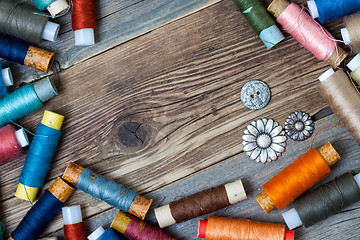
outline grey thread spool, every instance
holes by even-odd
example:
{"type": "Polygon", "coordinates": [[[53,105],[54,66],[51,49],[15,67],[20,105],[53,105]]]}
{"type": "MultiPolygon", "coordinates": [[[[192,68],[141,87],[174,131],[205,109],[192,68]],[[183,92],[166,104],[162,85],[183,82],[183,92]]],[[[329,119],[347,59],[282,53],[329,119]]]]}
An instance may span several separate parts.
{"type": "Polygon", "coordinates": [[[289,229],[293,229],[302,225],[309,227],[322,220],[339,212],[343,209],[360,200],[360,173],[354,176],[348,172],[321,186],[315,190],[304,195],[293,203],[294,208],[283,213],[283,217],[289,228],[289,229]]]}
{"type": "Polygon", "coordinates": [[[37,10],[23,4],[14,2],[11,0],[0,0],[0,32],[19,38],[23,39],[27,41],[37,43],[41,43],[42,39],[53,41],[56,39],[59,31],[59,25],[55,23],[50,22],[47,17],[36,14],[34,13],[42,13],[37,10]]]}

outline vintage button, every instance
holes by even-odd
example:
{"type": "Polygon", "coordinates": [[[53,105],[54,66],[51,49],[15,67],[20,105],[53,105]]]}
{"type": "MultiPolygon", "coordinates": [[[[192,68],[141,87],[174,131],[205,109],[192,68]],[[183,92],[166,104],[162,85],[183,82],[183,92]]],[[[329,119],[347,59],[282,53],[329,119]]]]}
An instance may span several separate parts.
{"type": "Polygon", "coordinates": [[[289,115],[289,116],[285,121],[285,131],[286,135],[290,137],[292,139],[298,141],[302,141],[308,138],[312,133],[314,129],[314,124],[311,118],[307,113],[301,112],[294,112],[289,115]]]}
{"type": "Polygon", "coordinates": [[[241,92],[241,100],[244,105],[248,108],[254,110],[262,109],[263,108],[269,103],[270,99],[270,90],[268,86],[263,82],[258,80],[253,80],[248,82],[242,87],[241,92]]]}

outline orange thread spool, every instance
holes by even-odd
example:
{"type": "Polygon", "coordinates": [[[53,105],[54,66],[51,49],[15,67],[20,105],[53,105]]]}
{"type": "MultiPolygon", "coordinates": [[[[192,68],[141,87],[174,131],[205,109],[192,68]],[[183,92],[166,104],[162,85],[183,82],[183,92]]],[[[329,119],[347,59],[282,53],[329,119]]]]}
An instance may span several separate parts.
{"type": "Polygon", "coordinates": [[[325,161],[316,149],[311,149],[303,155],[282,171],[275,176],[273,178],[263,185],[263,188],[266,193],[280,210],[287,206],[287,205],[313,186],[326,176],[331,173],[331,170],[325,161]]]}
{"type": "Polygon", "coordinates": [[[200,221],[199,224],[198,237],[204,238],[207,240],[274,240],[294,240],[294,235],[293,231],[286,230],[284,225],[269,223],[256,222],[248,220],[233,219],[229,218],[213,217],[209,217],[208,221],[200,221]]]}

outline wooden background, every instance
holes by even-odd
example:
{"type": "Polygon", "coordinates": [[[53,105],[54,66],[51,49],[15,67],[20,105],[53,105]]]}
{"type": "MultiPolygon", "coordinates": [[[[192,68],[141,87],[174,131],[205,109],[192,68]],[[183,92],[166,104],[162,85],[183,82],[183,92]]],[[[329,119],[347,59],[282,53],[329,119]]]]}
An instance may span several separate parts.
{"type": "MultiPolygon", "coordinates": [[[[33,132],[45,109],[65,115],[62,137],[43,190],[48,188],[54,179],[62,174],[68,163],[72,161],[114,180],[154,200],[153,207],[157,206],[165,196],[162,206],[176,198],[240,178],[243,180],[249,198],[226,209],[218,210],[213,215],[280,223],[284,223],[278,209],[266,215],[253,197],[262,191],[260,186],[310,148],[310,140],[298,143],[288,139],[287,151],[275,163],[263,164],[250,160],[242,150],[241,137],[246,126],[258,118],[271,118],[283,125],[285,119],[292,111],[304,111],[314,116],[317,128],[337,121],[328,106],[317,90],[317,77],[330,67],[324,62],[320,62],[288,34],[284,33],[286,39],[269,52],[254,33],[231,0],[128,0],[124,1],[96,0],[97,10],[96,45],[87,47],[75,47],[70,15],[54,20],[62,25],[58,41],[54,43],[44,42],[41,47],[55,52],[62,69],[59,85],[60,95],[47,102],[43,108],[20,120],[20,124],[33,132]],[[240,89],[248,80],[259,79],[270,85],[272,95],[270,103],[266,108],[256,111],[245,108],[240,100],[240,89]],[[131,128],[138,133],[131,134],[131,128]]],[[[0,166],[0,220],[6,225],[5,238],[14,229],[32,205],[14,197],[17,182],[25,157],[0,166]]],[[[356,239],[360,232],[359,225],[360,204],[356,204],[342,212],[308,229],[301,227],[295,231],[295,239],[303,240],[316,239],[356,239]]],[[[322,182],[327,181],[344,172],[357,169],[359,164],[358,155],[360,149],[344,127],[340,126],[325,129],[315,140],[314,147],[319,147],[330,140],[343,158],[333,168],[333,173],[322,182]]],[[[100,225],[108,228],[117,210],[106,204],[76,190],[66,205],[81,204],[89,234],[100,225]]],[[[164,229],[178,239],[196,239],[197,221],[206,216],[164,229]]],[[[13,71],[17,85],[42,78],[45,74],[23,66],[7,63],[13,71]]],[[[62,239],[62,217],[60,213],[46,230],[43,236],[57,236],[62,239]]],[[[342,19],[325,25],[329,32],[339,39],[342,19]]],[[[155,225],[156,221],[152,209],[146,218],[155,225]]],[[[304,0],[294,2],[305,5],[304,0]]]]}

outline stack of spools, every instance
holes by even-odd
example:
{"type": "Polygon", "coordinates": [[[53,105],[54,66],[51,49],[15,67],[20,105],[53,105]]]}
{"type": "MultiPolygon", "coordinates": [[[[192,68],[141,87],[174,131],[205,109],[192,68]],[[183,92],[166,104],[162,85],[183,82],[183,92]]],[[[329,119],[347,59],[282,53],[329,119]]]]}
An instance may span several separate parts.
{"type": "MultiPolygon", "coordinates": [[[[58,177],[31,208],[11,235],[12,240],[34,240],[41,236],[42,232],[62,209],[64,220],[64,234],[66,240],[85,240],[87,233],[80,206],[63,207],[65,203],[76,188],[97,199],[104,201],[119,210],[107,231],[100,227],[87,237],[90,240],[116,240],[125,238],[137,240],[169,240],[174,238],[160,228],[190,220],[230,206],[246,199],[246,193],[241,180],[223,184],[198,192],[190,194],[183,198],[154,209],[158,227],[144,221],[153,201],[128,188],[74,163],[70,163],[62,176],[58,177]]],[[[317,150],[312,148],[262,186],[264,191],[254,197],[267,214],[276,207],[281,210],[293,201],[295,207],[283,213],[284,220],[291,230],[286,230],[285,225],[209,216],[207,221],[201,220],[198,226],[198,237],[208,239],[290,240],[295,239],[293,229],[302,225],[308,227],[340,211],[344,208],[360,200],[360,174],[348,172],[313,191],[301,196],[325,177],[331,173],[331,169],[341,158],[329,142],[317,150]]],[[[339,46],[338,41],[312,18],[317,18],[322,23],[360,11],[360,3],[354,0],[348,1],[317,0],[308,2],[311,17],[304,8],[284,0],[274,0],[267,10],[260,0],[233,0],[268,50],[285,39],[270,13],[272,13],[280,25],[320,60],[327,61],[332,68],[319,77],[321,91],[330,102],[337,115],[360,145],[360,96],[353,82],[360,87],[360,55],[356,56],[347,66],[351,71],[350,77],[342,70],[337,70],[348,54],[339,46]]],[[[30,43],[40,44],[43,40],[55,41],[61,26],[48,20],[45,13],[39,12],[46,10],[54,17],[61,17],[70,10],[70,6],[66,0],[34,0],[37,10],[26,5],[7,0],[0,0],[0,57],[48,73],[55,58],[55,54],[37,47],[30,43]]],[[[58,94],[56,87],[49,77],[23,86],[11,92],[7,89],[14,83],[10,68],[3,68],[0,64],[0,164],[4,164],[25,154],[24,149],[29,143],[25,130],[14,126],[16,121],[42,107],[44,103],[58,94]]],[[[45,111],[41,122],[37,124],[36,130],[28,150],[15,195],[19,198],[33,202],[38,196],[38,192],[43,186],[60,138],[64,116],[50,111],[45,111]]],[[[71,9],[72,27],[74,31],[75,45],[83,46],[95,44],[95,1],[73,0],[71,9]]],[[[356,28],[360,22],[360,14],[354,14],[345,18],[346,27],[341,30],[344,42],[352,45],[354,50],[360,51],[360,31],[356,28]]]]}

